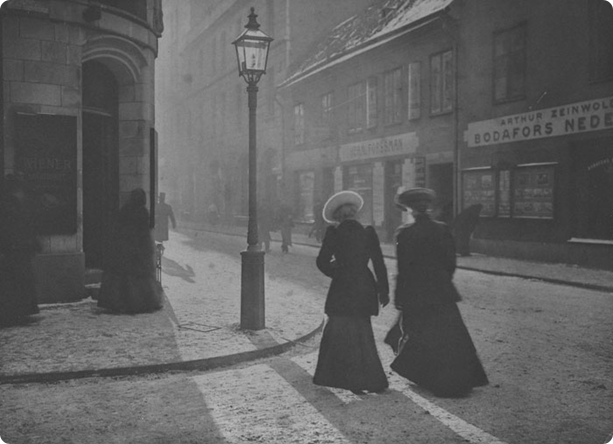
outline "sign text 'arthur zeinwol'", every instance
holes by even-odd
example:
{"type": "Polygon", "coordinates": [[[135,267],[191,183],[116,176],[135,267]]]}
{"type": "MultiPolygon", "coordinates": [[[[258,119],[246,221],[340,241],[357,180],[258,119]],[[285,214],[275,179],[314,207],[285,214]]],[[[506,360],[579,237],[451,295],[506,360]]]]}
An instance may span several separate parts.
{"type": "Polygon", "coordinates": [[[565,135],[613,128],[613,97],[581,102],[525,113],[501,117],[494,119],[470,123],[464,137],[468,147],[475,147],[565,135]]]}

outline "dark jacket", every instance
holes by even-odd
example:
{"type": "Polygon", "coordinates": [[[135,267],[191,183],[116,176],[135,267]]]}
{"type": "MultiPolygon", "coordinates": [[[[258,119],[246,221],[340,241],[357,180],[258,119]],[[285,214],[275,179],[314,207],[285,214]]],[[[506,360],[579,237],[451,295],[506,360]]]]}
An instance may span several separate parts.
{"type": "Polygon", "coordinates": [[[452,281],[456,266],[456,256],[454,239],[448,226],[442,222],[434,221],[427,215],[417,215],[415,222],[401,229],[397,236],[397,262],[398,268],[397,283],[395,291],[395,303],[397,307],[408,308],[434,304],[454,303],[461,299],[452,281]]]}
{"type": "Polygon", "coordinates": [[[379,310],[379,302],[387,303],[389,295],[387,273],[382,254],[378,237],[374,229],[370,226],[365,227],[355,220],[347,220],[336,226],[331,226],[327,228],[316,263],[319,270],[327,276],[332,278],[325,305],[325,311],[326,315],[345,316],[366,316],[377,315],[379,310]],[[371,259],[376,276],[376,280],[368,266],[371,259]]]}
{"type": "Polygon", "coordinates": [[[127,204],[119,210],[112,247],[108,254],[104,269],[115,273],[142,276],[148,276],[155,275],[155,254],[152,233],[149,227],[149,211],[143,206],[136,206],[127,204]]]}

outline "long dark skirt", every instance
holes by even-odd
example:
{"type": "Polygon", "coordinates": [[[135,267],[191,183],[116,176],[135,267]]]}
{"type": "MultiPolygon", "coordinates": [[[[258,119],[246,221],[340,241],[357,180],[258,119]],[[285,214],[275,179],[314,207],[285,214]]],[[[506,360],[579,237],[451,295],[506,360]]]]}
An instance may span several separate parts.
{"type": "Polygon", "coordinates": [[[403,314],[403,329],[408,336],[408,340],[390,367],[400,375],[440,396],[464,396],[474,387],[488,385],[488,380],[473,343],[456,304],[451,303],[444,305],[433,305],[410,310],[403,314]]]}
{"type": "Polygon", "coordinates": [[[324,328],[321,341],[318,360],[313,382],[318,385],[357,391],[365,391],[378,392],[388,387],[388,381],[379,358],[372,329],[370,317],[352,317],[330,316],[324,328]]]}
{"type": "Polygon", "coordinates": [[[4,255],[0,254],[0,327],[18,324],[24,320],[27,316],[39,313],[34,271],[32,261],[32,255],[24,251],[15,251],[10,254],[4,255]]]}
{"type": "Polygon", "coordinates": [[[163,304],[163,290],[160,284],[156,281],[154,276],[144,275],[131,275],[105,271],[102,276],[100,291],[98,298],[98,306],[114,312],[121,313],[132,314],[150,312],[160,309],[163,304]]]}

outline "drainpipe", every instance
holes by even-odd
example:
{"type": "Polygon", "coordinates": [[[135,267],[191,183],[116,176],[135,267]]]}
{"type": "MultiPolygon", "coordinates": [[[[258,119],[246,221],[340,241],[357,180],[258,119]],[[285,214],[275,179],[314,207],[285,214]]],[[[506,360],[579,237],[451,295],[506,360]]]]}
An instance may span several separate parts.
{"type": "MultiPolygon", "coordinates": [[[[4,14],[2,10],[0,10],[0,185],[2,184],[5,173],[5,134],[4,130],[5,122],[4,116],[5,112],[5,105],[3,93],[4,89],[3,66],[3,26],[4,14]]],[[[2,187],[0,186],[0,191],[2,191],[2,187]]]]}
{"type": "Polygon", "coordinates": [[[453,133],[454,135],[453,160],[453,180],[454,188],[453,211],[454,216],[460,212],[461,190],[461,164],[459,132],[459,113],[460,109],[459,102],[459,67],[460,63],[459,50],[457,31],[457,21],[450,16],[449,12],[449,8],[447,8],[444,15],[441,16],[442,20],[442,29],[451,41],[454,60],[454,123],[453,133]]]}

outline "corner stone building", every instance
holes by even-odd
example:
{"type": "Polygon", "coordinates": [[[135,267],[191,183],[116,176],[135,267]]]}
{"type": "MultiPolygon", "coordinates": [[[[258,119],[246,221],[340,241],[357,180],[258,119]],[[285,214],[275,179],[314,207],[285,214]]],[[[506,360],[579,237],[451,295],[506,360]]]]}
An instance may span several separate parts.
{"type": "Polygon", "coordinates": [[[0,10],[2,76],[0,166],[3,178],[10,173],[22,175],[28,184],[38,232],[43,248],[35,263],[40,303],[74,300],[83,297],[86,270],[101,267],[112,221],[116,211],[135,187],[145,188],[150,198],[155,195],[154,65],[162,29],[161,0],[105,1],[57,0],[8,0],[0,10]]]}

